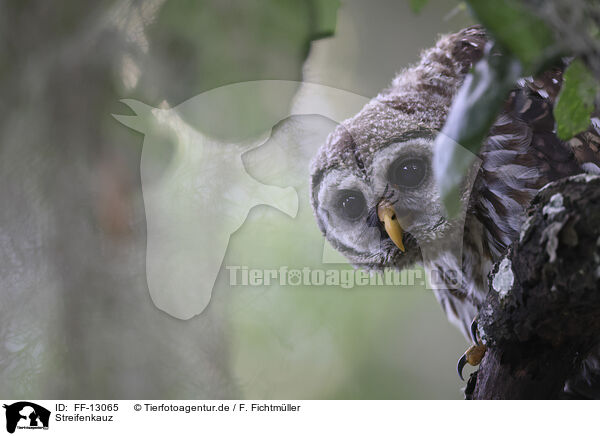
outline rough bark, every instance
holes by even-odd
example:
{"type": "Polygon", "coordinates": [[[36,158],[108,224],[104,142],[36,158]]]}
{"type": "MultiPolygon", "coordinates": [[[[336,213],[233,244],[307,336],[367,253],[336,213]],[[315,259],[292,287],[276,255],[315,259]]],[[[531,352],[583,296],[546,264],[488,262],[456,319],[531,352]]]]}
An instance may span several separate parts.
{"type": "Polygon", "coordinates": [[[552,399],[561,397],[566,381],[580,372],[582,362],[600,341],[600,223],[600,176],[579,175],[547,185],[534,199],[520,238],[494,267],[489,280],[490,291],[478,317],[479,332],[488,349],[477,373],[471,377],[466,390],[467,398],[478,399],[552,399]]]}

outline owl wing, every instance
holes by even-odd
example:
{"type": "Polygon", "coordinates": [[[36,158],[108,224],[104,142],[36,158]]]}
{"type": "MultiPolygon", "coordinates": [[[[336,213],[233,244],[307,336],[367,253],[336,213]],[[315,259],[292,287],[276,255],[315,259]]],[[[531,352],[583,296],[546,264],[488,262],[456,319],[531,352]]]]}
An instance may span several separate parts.
{"type": "Polygon", "coordinates": [[[553,108],[562,84],[563,67],[547,71],[538,77],[522,79],[506,101],[503,111],[494,124],[480,153],[482,165],[471,196],[470,207],[473,216],[482,223],[485,230],[484,249],[491,259],[497,259],[518,236],[524,219],[524,211],[539,189],[550,182],[589,170],[600,169],[600,120],[596,117],[588,129],[565,143],[556,136],[553,108]]]}
{"type": "MultiPolygon", "coordinates": [[[[586,172],[596,172],[600,171],[600,111],[597,107],[591,117],[591,122],[588,129],[576,135],[564,144],[573,152],[576,160],[586,172]]],[[[523,83],[533,92],[537,93],[540,97],[545,98],[553,107],[556,102],[559,93],[563,83],[563,74],[566,64],[561,68],[557,68],[546,72],[535,79],[529,78],[523,80],[523,83]]]]}
{"type": "MultiPolygon", "coordinates": [[[[562,141],[556,136],[553,109],[562,84],[564,66],[550,70],[538,77],[522,79],[517,87],[511,92],[502,112],[490,131],[489,136],[480,153],[482,163],[469,203],[470,213],[465,228],[465,250],[469,253],[469,246],[480,243],[484,254],[495,262],[511,243],[518,238],[525,216],[524,212],[539,189],[548,183],[561,178],[584,172],[600,172],[600,110],[594,113],[589,128],[568,141],[562,141]],[[476,234],[472,229],[484,229],[476,234]]],[[[581,373],[569,380],[565,388],[565,396],[571,398],[600,398],[600,344],[583,362],[581,373]]]]}

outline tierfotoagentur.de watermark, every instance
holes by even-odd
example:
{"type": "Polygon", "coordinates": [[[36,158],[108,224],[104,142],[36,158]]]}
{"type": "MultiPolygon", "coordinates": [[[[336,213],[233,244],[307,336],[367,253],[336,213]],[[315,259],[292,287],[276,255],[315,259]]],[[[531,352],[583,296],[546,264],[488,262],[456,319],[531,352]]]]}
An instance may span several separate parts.
{"type": "Polygon", "coordinates": [[[293,268],[282,266],[276,269],[267,269],[251,268],[247,266],[229,265],[225,267],[229,273],[229,282],[230,286],[321,286],[333,286],[348,289],[364,286],[419,286],[431,289],[429,283],[434,283],[441,278],[431,277],[432,274],[443,274],[445,280],[458,283],[459,272],[447,271],[442,273],[433,270],[429,272],[418,268],[398,271],[394,270],[387,270],[380,272],[367,271],[360,269],[331,268],[327,269],[307,267],[293,268]]]}

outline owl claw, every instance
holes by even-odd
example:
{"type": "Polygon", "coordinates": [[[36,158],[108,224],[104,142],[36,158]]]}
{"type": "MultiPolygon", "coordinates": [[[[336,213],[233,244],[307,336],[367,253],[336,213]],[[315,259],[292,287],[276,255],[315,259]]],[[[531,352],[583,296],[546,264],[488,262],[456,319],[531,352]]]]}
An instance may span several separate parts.
{"type": "Polygon", "coordinates": [[[457,364],[457,371],[459,376],[462,381],[464,381],[464,378],[462,374],[462,371],[467,362],[466,353],[464,353],[460,358],[457,364]]]}
{"type": "Polygon", "coordinates": [[[475,318],[471,324],[470,329],[472,341],[476,344],[479,342],[478,337],[478,324],[476,318],[475,318]]]}
{"type": "Polygon", "coordinates": [[[472,366],[476,366],[480,363],[484,356],[487,348],[483,343],[480,342],[475,345],[471,346],[460,358],[457,364],[457,370],[458,374],[462,381],[464,381],[464,378],[462,374],[462,370],[467,363],[472,366]]]}
{"type": "Polygon", "coordinates": [[[460,358],[457,364],[457,370],[458,374],[462,381],[464,381],[462,373],[463,368],[465,367],[467,363],[473,366],[479,365],[484,356],[487,349],[485,345],[479,340],[478,325],[476,317],[470,325],[470,331],[471,337],[475,345],[471,346],[460,358]]]}

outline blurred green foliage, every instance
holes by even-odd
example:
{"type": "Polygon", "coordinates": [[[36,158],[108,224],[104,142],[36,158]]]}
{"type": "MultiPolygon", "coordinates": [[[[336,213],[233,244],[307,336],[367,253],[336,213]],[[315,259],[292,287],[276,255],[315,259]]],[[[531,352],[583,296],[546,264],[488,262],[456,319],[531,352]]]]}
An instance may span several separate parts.
{"type": "Polygon", "coordinates": [[[600,89],[598,82],[593,76],[584,63],[579,59],[575,59],[568,67],[564,75],[563,81],[563,85],[554,109],[554,114],[558,125],[557,132],[558,136],[563,140],[567,140],[588,128],[590,124],[590,116],[594,109],[594,104],[595,98],[600,89]]]}
{"type": "MultiPolygon", "coordinates": [[[[460,208],[459,194],[466,173],[473,159],[464,149],[476,154],[484,141],[509,92],[519,77],[540,74],[547,68],[560,61],[561,57],[576,54],[576,50],[558,39],[549,25],[523,0],[500,0],[492,2],[485,0],[466,0],[474,16],[490,33],[495,42],[497,52],[489,51],[473,69],[455,101],[438,141],[440,150],[451,151],[451,156],[436,158],[442,163],[434,169],[449,216],[455,216],[460,208]]],[[[565,85],[555,109],[558,135],[565,140],[588,127],[599,85],[582,61],[575,61],[565,75],[565,85]]],[[[581,29],[583,35],[590,29],[581,29]]]]}
{"type": "MultiPolygon", "coordinates": [[[[331,35],[335,31],[337,10],[340,0],[268,0],[228,1],[200,0],[166,1],[159,12],[154,23],[149,26],[148,32],[153,54],[169,60],[157,66],[162,74],[168,74],[178,79],[171,83],[168,90],[175,94],[169,103],[173,105],[197,93],[227,84],[250,80],[271,79],[301,80],[302,62],[307,56],[311,41],[331,35]]],[[[149,79],[153,80],[154,74],[148,74],[149,79]]]]}
{"type": "MultiPolygon", "coordinates": [[[[476,19],[483,24],[488,31],[492,34],[496,42],[502,47],[502,51],[518,58],[523,66],[524,75],[535,74],[549,62],[555,59],[558,53],[555,49],[555,39],[551,31],[544,21],[535,15],[519,0],[496,0],[492,2],[485,0],[466,0],[476,19]]],[[[503,68],[502,64],[498,63],[493,68],[503,68]]]]}
{"type": "Polygon", "coordinates": [[[413,11],[413,12],[418,13],[424,8],[427,3],[427,0],[409,0],[410,6],[413,11]]]}
{"type": "Polygon", "coordinates": [[[521,74],[522,70],[520,63],[512,56],[498,56],[497,50],[490,48],[481,61],[477,63],[466,80],[454,101],[445,125],[437,140],[444,152],[436,155],[435,168],[436,178],[449,216],[454,217],[460,212],[461,205],[460,198],[464,176],[471,167],[482,143],[494,121],[501,106],[505,100],[507,94],[521,74]]]}

